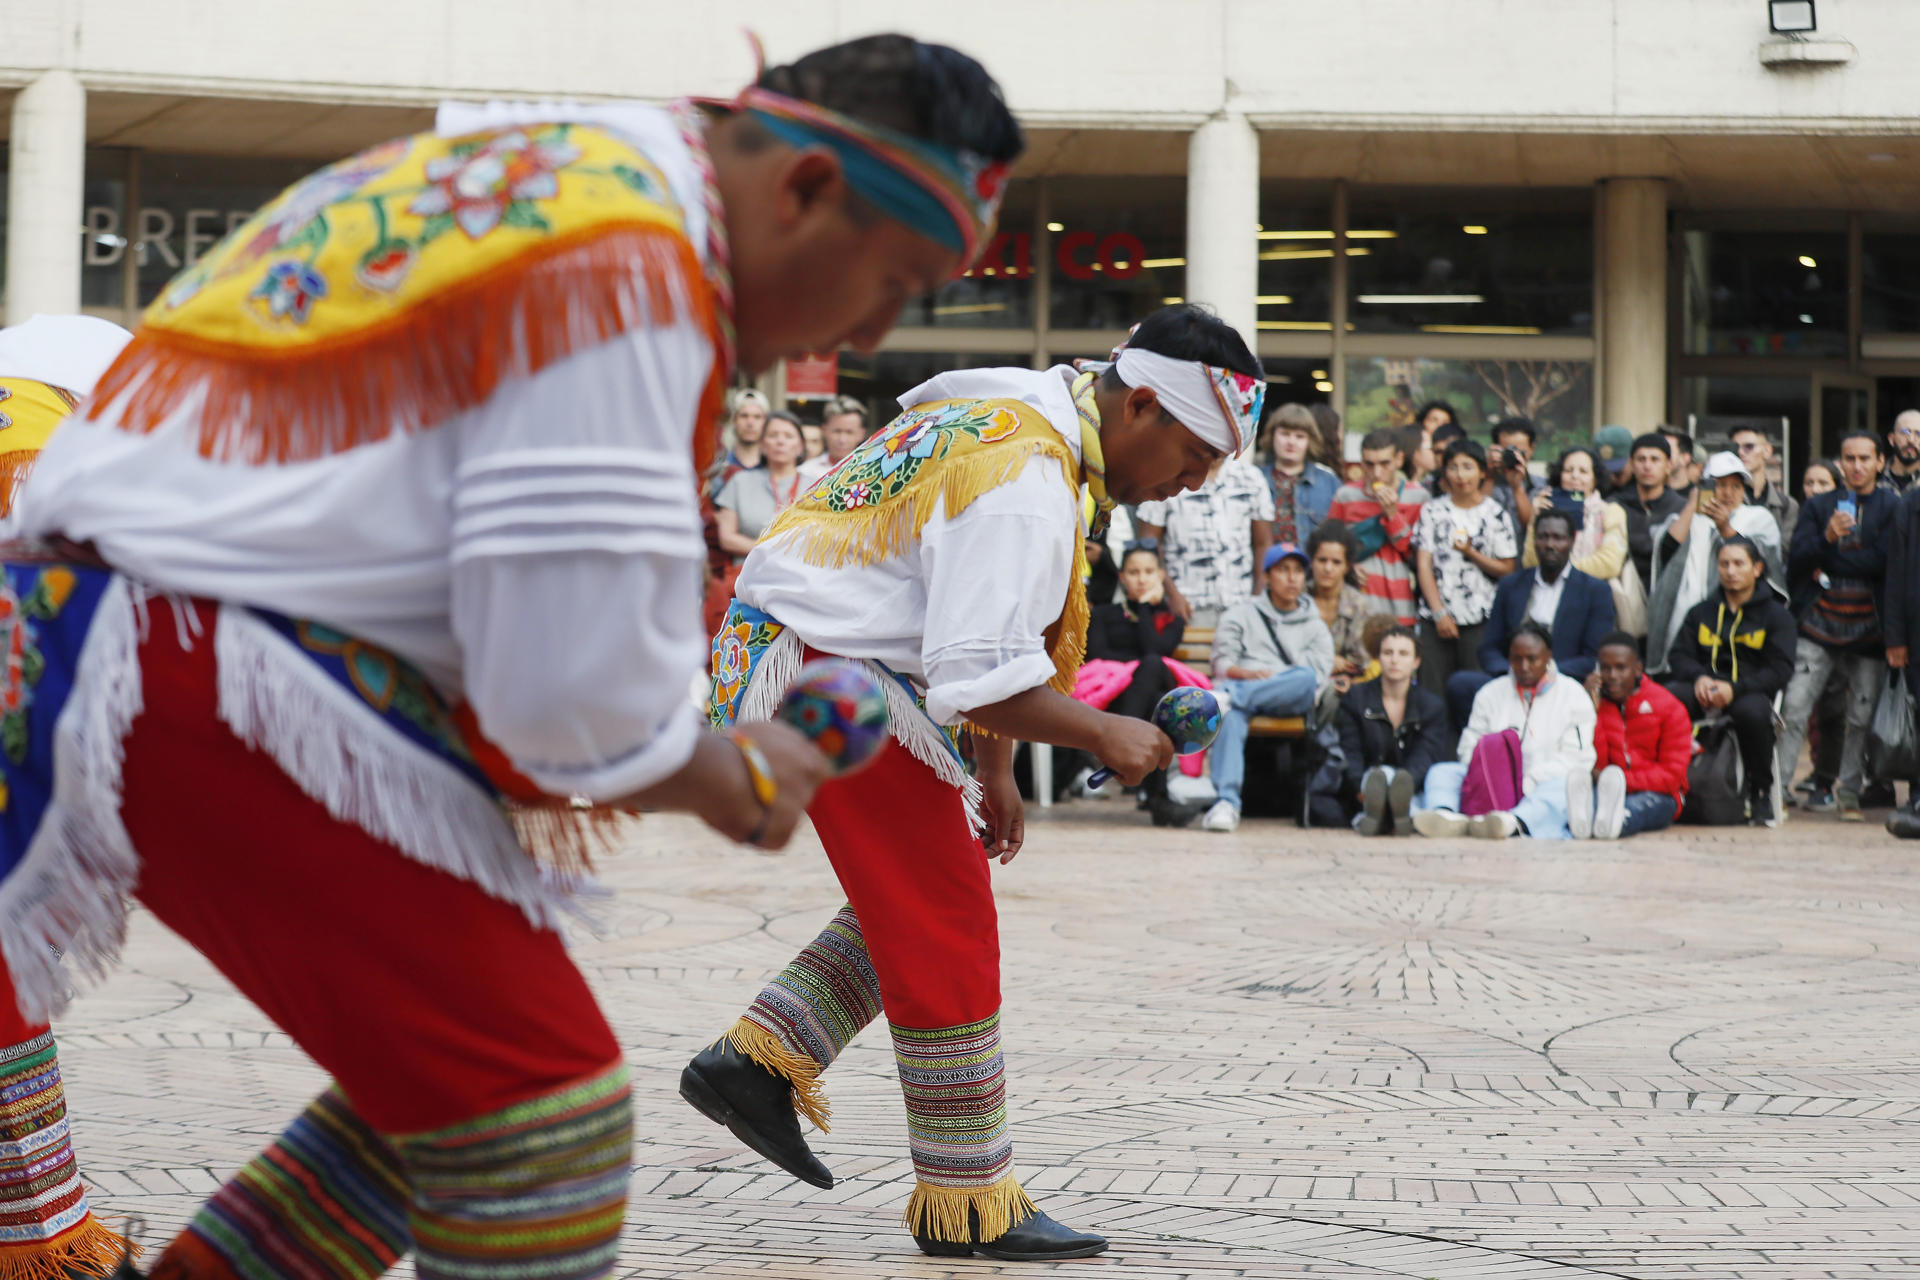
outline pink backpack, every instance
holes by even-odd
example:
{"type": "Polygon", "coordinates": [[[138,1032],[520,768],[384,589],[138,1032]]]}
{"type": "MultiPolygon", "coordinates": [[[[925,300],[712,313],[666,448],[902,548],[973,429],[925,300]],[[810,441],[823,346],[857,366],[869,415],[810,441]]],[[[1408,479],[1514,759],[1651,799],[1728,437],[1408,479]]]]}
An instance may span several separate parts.
{"type": "Polygon", "coordinates": [[[1474,746],[1462,784],[1459,812],[1468,816],[1511,810],[1522,797],[1523,770],[1521,737],[1517,731],[1509,729],[1483,736],[1474,746]]]}

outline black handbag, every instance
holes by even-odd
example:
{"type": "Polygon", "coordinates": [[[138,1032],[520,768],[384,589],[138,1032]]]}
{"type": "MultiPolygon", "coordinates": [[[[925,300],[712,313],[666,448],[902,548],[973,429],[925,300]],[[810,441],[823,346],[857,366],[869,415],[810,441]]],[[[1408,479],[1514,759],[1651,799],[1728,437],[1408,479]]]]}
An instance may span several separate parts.
{"type": "Polygon", "coordinates": [[[1688,788],[1681,822],[1712,826],[1741,824],[1747,819],[1742,764],[1731,720],[1721,715],[1702,720],[1695,728],[1695,740],[1699,748],[1688,766],[1688,788]]]}

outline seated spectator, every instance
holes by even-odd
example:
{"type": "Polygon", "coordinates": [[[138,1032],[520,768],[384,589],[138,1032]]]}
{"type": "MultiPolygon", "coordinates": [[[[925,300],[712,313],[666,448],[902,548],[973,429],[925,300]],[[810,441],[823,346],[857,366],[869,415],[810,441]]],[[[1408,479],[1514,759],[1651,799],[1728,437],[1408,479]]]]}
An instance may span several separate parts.
{"type": "Polygon", "coordinates": [[[1841,441],[1840,466],[1846,485],[1835,492],[1810,496],[1802,507],[1789,557],[1789,576],[1801,617],[1794,670],[1786,691],[1776,758],[1783,782],[1791,780],[1814,706],[1833,669],[1844,670],[1848,685],[1845,728],[1836,797],[1842,821],[1864,821],[1861,800],[1866,729],[1887,672],[1881,621],[1885,609],[1884,580],[1888,551],[1898,530],[1901,495],[1878,482],[1881,463],[1878,437],[1868,432],[1849,432],[1841,441]]]}
{"type": "Polygon", "coordinates": [[[1751,479],[1744,464],[1730,451],[1713,454],[1686,505],[1654,540],[1654,580],[1649,591],[1647,666],[1658,673],[1669,670],[1669,654],[1684,617],[1691,608],[1713,594],[1717,547],[1736,534],[1750,538],[1760,550],[1770,579],[1784,594],[1786,583],[1779,526],[1769,511],[1749,503],[1751,479]]]}
{"type": "Polygon", "coordinates": [[[1350,823],[1361,835],[1412,835],[1410,808],[1432,765],[1451,756],[1445,700],[1414,680],[1421,664],[1414,632],[1396,623],[1385,631],[1379,646],[1380,678],[1354,686],[1343,696],[1336,719],[1341,751],[1341,772],[1328,779],[1333,787],[1310,796],[1310,811],[1315,825],[1334,826],[1350,823]]]}
{"type": "Polygon", "coordinates": [[[1569,777],[1567,785],[1568,828],[1573,839],[1615,839],[1670,827],[1680,812],[1687,787],[1693,744],[1692,724],[1687,710],[1673,695],[1646,676],[1636,637],[1618,630],[1601,641],[1596,670],[1584,684],[1597,709],[1595,774],[1592,778],[1569,777]]]}
{"type": "MultiPolygon", "coordinates": [[[[1118,575],[1124,599],[1092,608],[1083,674],[1095,672],[1095,663],[1136,664],[1125,686],[1098,704],[1110,713],[1148,719],[1159,699],[1179,682],[1168,663],[1184,638],[1185,622],[1173,612],[1165,597],[1165,576],[1156,546],[1136,543],[1126,549],[1118,575]]],[[[1176,825],[1176,807],[1168,803],[1166,771],[1157,769],[1144,780],[1141,788],[1156,825],[1176,825]]]]}
{"type": "Polygon", "coordinates": [[[1213,638],[1212,658],[1214,687],[1224,706],[1219,734],[1209,753],[1210,772],[1218,798],[1202,822],[1207,831],[1234,831],[1240,819],[1245,750],[1253,716],[1307,716],[1322,690],[1330,687],[1334,654],[1331,634],[1312,602],[1303,599],[1308,573],[1307,555],[1297,546],[1282,544],[1269,549],[1264,561],[1267,589],[1260,596],[1241,602],[1223,616],[1213,638]]]}
{"type": "Polygon", "coordinates": [[[1552,654],[1558,670],[1578,684],[1595,669],[1599,640],[1616,628],[1613,600],[1607,585],[1569,566],[1575,535],[1571,513],[1551,507],[1537,515],[1532,533],[1539,564],[1510,574],[1498,585],[1479,648],[1480,671],[1458,671],[1449,678],[1445,692],[1456,723],[1465,724],[1481,686],[1508,670],[1507,650],[1522,623],[1529,619],[1550,630],[1552,654]]]}
{"type": "Polygon", "coordinates": [[[1272,492],[1274,510],[1273,541],[1308,544],[1320,523],[1326,518],[1331,503],[1341,484],[1334,471],[1313,458],[1320,450],[1319,425],[1312,411],[1304,404],[1290,403],[1279,406],[1268,419],[1272,460],[1262,471],[1272,492]]]}
{"type": "Polygon", "coordinates": [[[1177,614],[1196,627],[1213,627],[1223,612],[1260,592],[1259,569],[1272,540],[1273,494],[1251,461],[1237,457],[1229,459],[1197,490],[1139,504],[1134,515],[1137,539],[1159,541],[1166,569],[1168,602],[1177,614]]]}
{"type": "Polygon", "coordinates": [[[1413,817],[1416,830],[1429,837],[1475,836],[1499,839],[1521,834],[1550,839],[1567,839],[1567,791],[1569,777],[1585,783],[1593,771],[1595,707],[1579,679],[1557,670],[1545,626],[1530,618],[1520,623],[1511,638],[1507,659],[1508,672],[1480,688],[1458,745],[1457,760],[1433,764],[1413,817]],[[1469,817],[1459,812],[1462,787],[1476,746],[1483,737],[1510,729],[1519,736],[1522,773],[1520,800],[1510,809],[1469,817]]]}
{"type": "Polygon", "coordinates": [[[1356,583],[1352,537],[1343,523],[1329,520],[1317,528],[1305,547],[1311,563],[1312,599],[1332,635],[1334,646],[1333,676],[1336,689],[1342,693],[1368,668],[1370,657],[1361,639],[1365,624],[1370,617],[1393,615],[1381,612],[1380,603],[1367,596],[1356,583]]]}
{"type": "Polygon", "coordinates": [[[1442,470],[1448,492],[1423,504],[1414,537],[1421,619],[1419,632],[1424,679],[1430,688],[1443,691],[1455,671],[1479,671],[1478,647],[1500,580],[1514,570],[1518,548],[1515,530],[1504,511],[1485,494],[1486,455],[1478,444],[1462,439],[1448,446],[1442,470]]]}
{"type": "Polygon", "coordinates": [[[1383,427],[1368,433],[1361,442],[1365,485],[1345,484],[1337,493],[1327,516],[1347,524],[1358,545],[1364,592],[1403,623],[1412,627],[1416,620],[1412,562],[1412,534],[1422,506],[1430,496],[1422,486],[1406,478],[1407,457],[1401,433],[1383,427]]]}
{"type": "Polygon", "coordinates": [[[1777,825],[1778,817],[1771,802],[1775,747],[1773,699],[1794,676],[1798,626],[1782,598],[1766,579],[1760,550],[1752,540],[1738,536],[1725,541],[1718,553],[1719,590],[1687,613],[1672,651],[1667,688],[1693,720],[1718,711],[1727,714],[1739,746],[1748,796],[1749,821],[1754,825],[1777,825]]]}

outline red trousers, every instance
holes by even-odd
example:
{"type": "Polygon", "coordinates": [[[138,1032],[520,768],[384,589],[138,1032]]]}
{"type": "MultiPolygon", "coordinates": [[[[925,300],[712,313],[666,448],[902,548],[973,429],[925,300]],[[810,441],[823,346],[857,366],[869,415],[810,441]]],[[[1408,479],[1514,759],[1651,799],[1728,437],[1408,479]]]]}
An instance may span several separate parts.
{"type": "Polygon", "coordinates": [[[338,1082],[362,1118],[383,1133],[415,1133],[483,1115],[596,1073],[621,1056],[619,1046],[558,935],[535,928],[518,909],[446,873],[423,866],[354,825],[335,819],[294,785],[272,760],[241,742],[217,716],[213,608],[200,608],[205,634],[187,651],[159,605],[142,650],[146,702],[125,743],[123,819],[143,865],[137,896],[160,920],[191,943],[338,1082]]]}
{"type": "Polygon", "coordinates": [[[1000,952],[988,854],[970,826],[961,794],[897,743],[890,742],[867,769],[821,786],[808,810],[810,817],[856,915],[880,985],[884,1009],[893,1024],[913,1028],[946,1028],[974,1023],[995,1014],[1000,1006],[1000,952]]]}

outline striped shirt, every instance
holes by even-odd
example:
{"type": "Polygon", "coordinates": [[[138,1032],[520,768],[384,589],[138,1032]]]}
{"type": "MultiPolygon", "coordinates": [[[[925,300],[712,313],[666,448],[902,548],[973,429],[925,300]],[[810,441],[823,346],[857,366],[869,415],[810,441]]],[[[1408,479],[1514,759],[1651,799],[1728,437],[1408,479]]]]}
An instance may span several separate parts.
{"type": "Polygon", "coordinates": [[[1415,625],[1417,618],[1413,571],[1412,537],[1423,505],[1430,497],[1425,488],[1411,481],[1401,483],[1397,504],[1385,513],[1376,498],[1358,485],[1342,485],[1329,508],[1328,518],[1348,524],[1360,540],[1364,555],[1358,566],[1363,579],[1363,591],[1386,611],[1391,611],[1404,625],[1415,625]]]}

